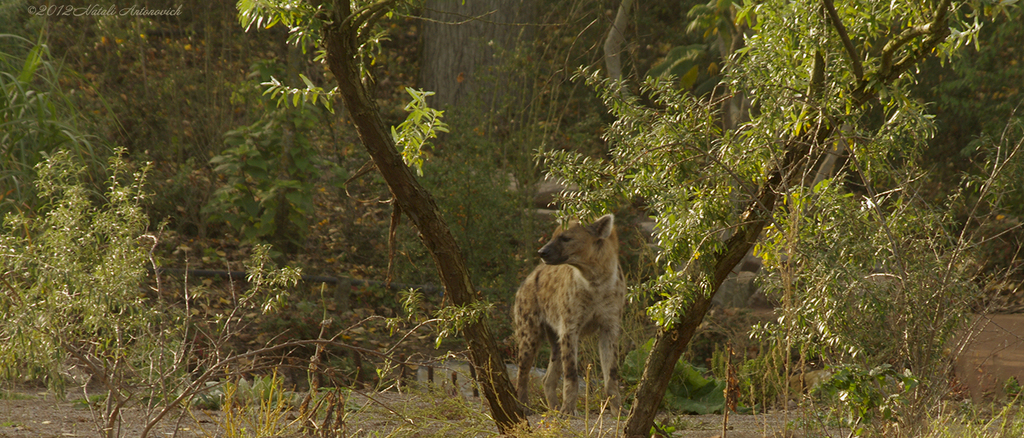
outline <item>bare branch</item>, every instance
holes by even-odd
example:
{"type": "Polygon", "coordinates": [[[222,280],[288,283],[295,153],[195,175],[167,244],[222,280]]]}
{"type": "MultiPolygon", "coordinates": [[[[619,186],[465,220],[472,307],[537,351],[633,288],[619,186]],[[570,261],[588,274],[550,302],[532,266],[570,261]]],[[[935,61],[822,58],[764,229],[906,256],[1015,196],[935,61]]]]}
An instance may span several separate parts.
{"type": "Polygon", "coordinates": [[[879,77],[887,82],[897,77],[916,63],[925,56],[941,42],[950,33],[946,20],[950,8],[951,0],[942,0],[936,8],[931,22],[909,28],[885,45],[882,52],[882,63],[879,69],[879,77]],[[909,53],[897,62],[892,64],[893,55],[898,49],[913,39],[924,35],[928,36],[922,45],[909,53]]]}
{"type": "MultiPolygon", "coordinates": [[[[931,22],[906,29],[899,35],[888,42],[882,49],[880,65],[875,76],[880,81],[885,84],[890,83],[912,66],[918,62],[939,44],[950,33],[946,21],[952,0],[942,0],[936,8],[931,22]],[[921,45],[894,64],[892,60],[896,51],[914,39],[926,35],[927,37],[921,45]]],[[[877,90],[871,89],[871,82],[866,78],[862,78],[859,85],[853,92],[855,102],[861,105],[876,95],[877,90]]]]}

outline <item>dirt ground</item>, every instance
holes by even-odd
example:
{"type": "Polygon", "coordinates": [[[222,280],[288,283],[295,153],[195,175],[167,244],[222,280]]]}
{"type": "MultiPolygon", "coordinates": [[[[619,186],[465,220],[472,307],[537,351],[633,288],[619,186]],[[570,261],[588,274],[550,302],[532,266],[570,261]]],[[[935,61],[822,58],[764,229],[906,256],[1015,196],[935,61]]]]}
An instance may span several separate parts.
{"type": "MultiPolygon", "coordinates": [[[[365,410],[348,414],[346,431],[349,436],[385,436],[393,432],[396,436],[496,436],[494,425],[480,411],[471,415],[455,412],[448,418],[436,415],[410,416],[386,412],[389,408],[402,413],[410,403],[430,402],[408,394],[384,393],[372,395],[377,401],[370,402],[364,398],[354,401],[357,405],[369,402],[365,410]]],[[[0,437],[22,438],[35,437],[54,438],[99,436],[96,416],[84,403],[73,401],[56,401],[50,395],[19,392],[17,399],[0,399],[0,437]]],[[[624,419],[617,420],[609,415],[591,415],[570,418],[536,415],[529,417],[531,427],[541,436],[574,436],[611,437],[620,435],[624,419]]],[[[152,437],[219,437],[232,435],[225,432],[226,417],[223,411],[197,411],[188,416],[177,411],[155,426],[148,434],[152,437]]],[[[727,437],[747,438],[779,435],[785,428],[786,423],[799,417],[798,413],[782,411],[759,415],[729,415],[727,437]]],[[[670,436],[684,438],[721,437],[723,416],[719,415],[661,417],[658,422],[674,428],[670,436]]],[[[144,428],[143,419],[146,413],[134,409],[128,411],[116,435],[139,438],[144,428]]],[[[276,436],[298,436],[296,427],[278,430],[276,436]]],[[[240,424],[252,432],[260,426],[241,419],[240,424]]],[[[286,424],[295,419],[294,415],[285,415],[279,423],[286,424]]]]}
{"type": "MultiPolygon", "coordinates": [[[[345,436],[465,436],[495,436],[496,432],[479,398],[464,394],[465,388],[444,394],[427,395],[389,392],[372,394],[352,394],[346,402],[345,436]]],[[[978,315],[968,346],[955,359],[955,372],[965,391],[977,402],[998,398],[1007,379],[1014,376],[1024,384],[1024,315],[978,315]]],[[[80,392],[70,392],[68,400],[60,401],[42,389],[18,388],[6,391],[0,399],[0,437],[58,437],[99,436],[96,410],[80,400],[80,392]]],[[[236,417],[229,422],[225,412],[196,410],[190,413],[174,412],[149,431],[149,437],[174,438],[239,436],[223,426],[231,424],[253,431],[263,427],[258,419],[236,417]]],[[[529,418],[532,428],[543,436],[572,436],[611,437],[620,435],[624,420],[607,415],[590,414],[570,418],[536,415],[529,418]]],[[[798,426],[803,418],[798,412],[774,411],[756,415],[730,415],[725,436],[739,438],[773,436],[801,436],[798,426]]],[[[671,436],[683,438],[704,438],[721,436],[723,417],[719,415],[664,416],[658,418],[659,423],[672,428],[671,436]]],[[[140,437],[143,431],[145,418],[151,418],[154,413],[132,409],[125,412],[115,436],[140,437]]],[[[280,426],[295,422],[295,414],[283,413],[274,432],[263,436],[299,436],[298,428],[280,426]]]]}
{"type": "Polygon", "coordinates": [[[963,352],[956,356],[955,364],[955,373],[973,401],[978,402],[988,399],[1000,399],[1006,396],[1002,389],[1009,378],[1016,378],[1020,384],[1024,384],[1024,314],[976,315],[967,345],[963,352]]]}

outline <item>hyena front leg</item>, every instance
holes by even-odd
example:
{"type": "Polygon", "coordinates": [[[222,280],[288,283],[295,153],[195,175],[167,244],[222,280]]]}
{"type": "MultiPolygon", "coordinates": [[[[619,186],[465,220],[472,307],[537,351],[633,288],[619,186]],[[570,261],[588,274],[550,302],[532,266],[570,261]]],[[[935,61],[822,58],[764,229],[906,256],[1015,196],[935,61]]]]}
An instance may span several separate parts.
{"type": "Polygon", "coordinates": [[[564,375],[563,384],[563,403],[560,411],[564,414],[571,415],[575,413],[579,385],[578,380],[578,366],[577,362],[578,344],[579,335],[575,332],[569,332],[561,336],[559,340],[559,348],[561,351],[561,363],[564,375]]]}
{"type": "Polygon", "coordinates": [[[545,398],[548,404],[548,408],[552,410],[559,409],[557,390],[559,381],[562,374],[562,364],[561,351],[558,335],[549,327],[545,327],[545,332],[551,346],[551,352],[547,369],[543,379],[545,398]]]}
{"type": "Polygon", "coordinates": [[[609,398],[609,403],[611,411],[614,415],[621,415],[621,399],[619,391],[618,374],[618,345],[619,331],[616,326],[615,328],[602,330],[599,335],[599,350],[604,382],[605,395],[609,398]]]}
{"type": "Polygon", "coordinates": [[[518,351],[517,358],[518,372],[516,386],[518,399],[524,408],[528,409],[528,394],[530,373],[533,367],[540,344],[541,336],[541,326],[527,323],[519,326],[516,333],[518,351]]]}

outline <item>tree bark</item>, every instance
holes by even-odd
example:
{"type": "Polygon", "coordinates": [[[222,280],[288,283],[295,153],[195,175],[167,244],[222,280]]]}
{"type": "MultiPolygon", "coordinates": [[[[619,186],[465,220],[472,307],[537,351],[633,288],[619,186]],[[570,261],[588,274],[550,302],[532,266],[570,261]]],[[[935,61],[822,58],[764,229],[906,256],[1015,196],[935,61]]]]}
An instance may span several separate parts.
{"type": "MultiPolygon", "coordinates": [[[[337,81],[343,102],[356,128],[360,138],[389,187],[396,203],[417,228],[437,267],[445,292],[455,305],[468,305],[474,302],[476,293],[465,264],[461,251],[429,193],[420,185],[398,152],[388,129],[380,117],[379,109],[361,80],[358,52],[361,28],[375,18],[371,8],[383,9],[383,2],[352,13],[349,0],[335,0],[333,7],[334,17],[324,30],[327,64],[337,81]]],[[[516,399],[500,352],[488,327],[483,320],[477,320],[464,329],[463,333],[471,351],[471,361],[476,368],[478,379],[499,430],[504,434],[526,418],[516,399]]]]}
{"type": "Polygon", "coordinates": [[[605,53],[605,61],[608,77],[614,81],[618,81],[622,79],[621,53],[624,40],[624,33],[630,17],[633,0],[622,0],[617,11],[614,21],[605,40],[603,48],[605,53]]]}
{"type": "MultiPolygon", "coordinates": [[[[657,409],[665,393],[676,363],[709,309],[714,295],[709,293],[695,299],[683,314],[682,318],[669,328],[659,330],[644,368],[644,372],[636,391],[635,400],[625,426],[624,433],[627,437],[646,437],[652,426],[657,409]]],[[[716,261],[709,289],[711,291],[717,290],[754,244],[771,217],[779,194],[782,190],[794,165],[804,160],[810,150],[808,146],[810,139],[801,137],[790,142],[784,161],[780,166],[774,169],[760,191],[757,198],[749,204],[739,220],[742,224],[726,242],[722,251],[712,255],[716,261]]]]}
{"type": "Polygon", "coordinates": [[[419,87],[436,93],[431,100],[440,108],[458,105],[469,105],[480,108],[504,107],[506,100],[521,98],[514,93],[525,88],[514,84],[527,85],[521,78],[516,78],[513,72],[500,68],[502,59],[497,56],[503,51],[513,51],[526,42],[532,42],[535,30],[531,23],[535,15],[534,0],[427,0],[424,5],[423,46],[419,87]]]}

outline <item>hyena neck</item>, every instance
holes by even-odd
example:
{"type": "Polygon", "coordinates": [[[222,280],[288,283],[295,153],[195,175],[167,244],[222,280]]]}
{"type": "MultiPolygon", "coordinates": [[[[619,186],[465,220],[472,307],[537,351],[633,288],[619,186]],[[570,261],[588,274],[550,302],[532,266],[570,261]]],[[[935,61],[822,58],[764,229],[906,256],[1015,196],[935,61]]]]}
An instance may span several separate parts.
{"type": "Polygon", "coordinates": [[[573,265],[580,273],[585,280],[593,287],[600,287],[600,286],[613,283],[619,276],[619,266],[617,254],[610,254],[612,255],[601,262],[603,263],[573,265]]]}

